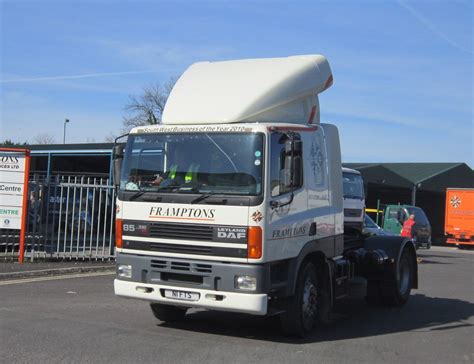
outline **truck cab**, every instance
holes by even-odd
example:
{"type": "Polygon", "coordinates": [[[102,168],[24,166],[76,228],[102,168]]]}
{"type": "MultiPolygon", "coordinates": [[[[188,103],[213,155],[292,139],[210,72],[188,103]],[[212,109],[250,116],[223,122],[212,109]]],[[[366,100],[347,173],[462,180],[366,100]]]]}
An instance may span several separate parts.
{"type": "Polygon", "coordinates": [[[352,229],[362,232],[364,224],[365,202],[364,183],[360,172],[356,170],[348,168],[342,168],[343,186],[344,222],[344,228],[346,233],[352,229]]]}
{"type": "MultiPolygon", "coordinates": [[[[130,278],[135,281],[160,285],[156,290],[164,292],[164,301],[173,303],[172,295],[182,291],[184,287],[201,289],[199,300],[191,301],[194,306],[259,314],[267,314],[267,291],[281,292],[287,289],[288,282],[279,276],[294,263],[307,243],[317,245],[317,250],[331,257],[341,255],[344,250],[341,170],[328,170],[328,164],[340,163],[340,159],[337,131],[333,125],[299,126],[282,123],[276,128],[266,123],[253,124],[245,123],[237,127],[221,124],[210,126],[193,126],[190,134],[188,128],[163,125],[135,129],[130,133],[125,151],[118,200],[121,245],[117,247],[117,260],[120,271],[132,270],[130,278]]],[[[121,289],[130,288],[129,292],[141,297],[148,295],[136,289],[141,285],[120,280],[116,285],[121,289]]]]}
{"type": "Polygon", "coordinates": [[[175,321],[183,318],[190,307],[239,312],[256,315],[280,315],[283,330],[293,335],[306,336],[317,322],[329,322],[335,302],[348,296],[354,285],[362,288],[369,301],[385,304],[403,305],[417,286],[416,252],[411,241],[400,237],[352,239],[349,247],[346,243],[344,229],[342,168],[338,130],[335,125],[320,123],[318,95],[332,85],[332,73],[325,57],[317,55],[295,57],[195,63],[185,71],[172,90],[164,110],[162,124],[137,127],[131,130],[124,150],[114,146],[114,179],[117,187],[116,240],[117,276],[114,283],[115,295],[149,301],[153,314],[161,321],[175,321]]]}

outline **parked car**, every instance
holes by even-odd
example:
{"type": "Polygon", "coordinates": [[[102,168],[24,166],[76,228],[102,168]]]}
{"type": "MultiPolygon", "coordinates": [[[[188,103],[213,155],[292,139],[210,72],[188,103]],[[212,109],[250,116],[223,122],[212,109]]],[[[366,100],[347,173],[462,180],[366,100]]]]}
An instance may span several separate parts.
{"type": "Polygon", "coordinates": [[[415,215],[414,236],[414,240],[416,248],[423,247],[429,249],[431,248],[431,225],[424,211],[419,207],[408,205],[388,205],[385,209],[383,224],[383,229],[396,235],[399,235],[405,221],[411,214],[415,215]]]}

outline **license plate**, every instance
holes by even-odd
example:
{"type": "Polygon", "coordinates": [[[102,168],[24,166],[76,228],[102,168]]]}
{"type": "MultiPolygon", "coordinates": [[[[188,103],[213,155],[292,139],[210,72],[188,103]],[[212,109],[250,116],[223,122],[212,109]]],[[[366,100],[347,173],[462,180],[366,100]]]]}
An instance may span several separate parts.
{"type": "Polygon", "coordinates": [[[195,301],[199,300],[200,296],[200,294],[198,293],[182,291],[174,290],[165,290],[164,293],[165,297],[168,298],[181,300],[190,301],[195,301]]]}

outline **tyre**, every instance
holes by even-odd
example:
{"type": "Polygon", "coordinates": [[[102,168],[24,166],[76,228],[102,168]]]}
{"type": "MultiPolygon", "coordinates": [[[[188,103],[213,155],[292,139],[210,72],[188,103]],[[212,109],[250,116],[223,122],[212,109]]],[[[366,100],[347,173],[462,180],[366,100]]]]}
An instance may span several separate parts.
{"type": "Polygon", "coordinates": [[[174,322],[182,320],[187,312],[187,308],[173,306],[155,303],[151,303],[150,306],[154,316],[160,321],[169,322],[174,322]]]}
{"type": "Polygon", "coordinates": [[[407,247],[403,251],[396,268],[395,276],[395,280],[388,282],[380,286],[380,297],[382,305],[391,306],[403,306],[408,301],[413,285],[415,270],[415,261],[413,258],[412,253],[407,247]]]}
{"type": "Polygon", "coordinates": [[[310,262],[306,262],[301,268],[299,272],[294,295],[287,300],[286,312],[281,315],[281,322],[283,331],[288,334],[293,336],[304,337],[311,331],[317,322],[327,322],[330,312],[330,302],[328,305],[323,279],[320,279],[323,275],[317,271],[315,265],[310,262]]]}
{"type": "Polygon", "coordinates": [[[369,280],[368,283],[367,288],[367,292],[366,301],[368,305],[375,306],[380,305],[381,301],[381,297],[380,299],[381,294],[380,281],[373,280],[369,280]]]}

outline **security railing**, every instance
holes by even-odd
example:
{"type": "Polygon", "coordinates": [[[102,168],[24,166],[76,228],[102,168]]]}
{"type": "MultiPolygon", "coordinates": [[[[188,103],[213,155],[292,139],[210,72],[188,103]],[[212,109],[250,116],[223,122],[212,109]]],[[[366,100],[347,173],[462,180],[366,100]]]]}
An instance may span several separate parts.
{"type": "MultiPolygon", "coordinates": [[[[30,180],[27,213],[25,245],[25,259],[51,258],[56,259],[107,260],[114,258],[115,191],[109,179],[79,176],[56,176],[48,180],[36,179],[30,180]]],[[[14,259],[18,256],[19,244],[19,231],[7,230],[0,230],[0,257],[7,259],[14,259]]]]}

